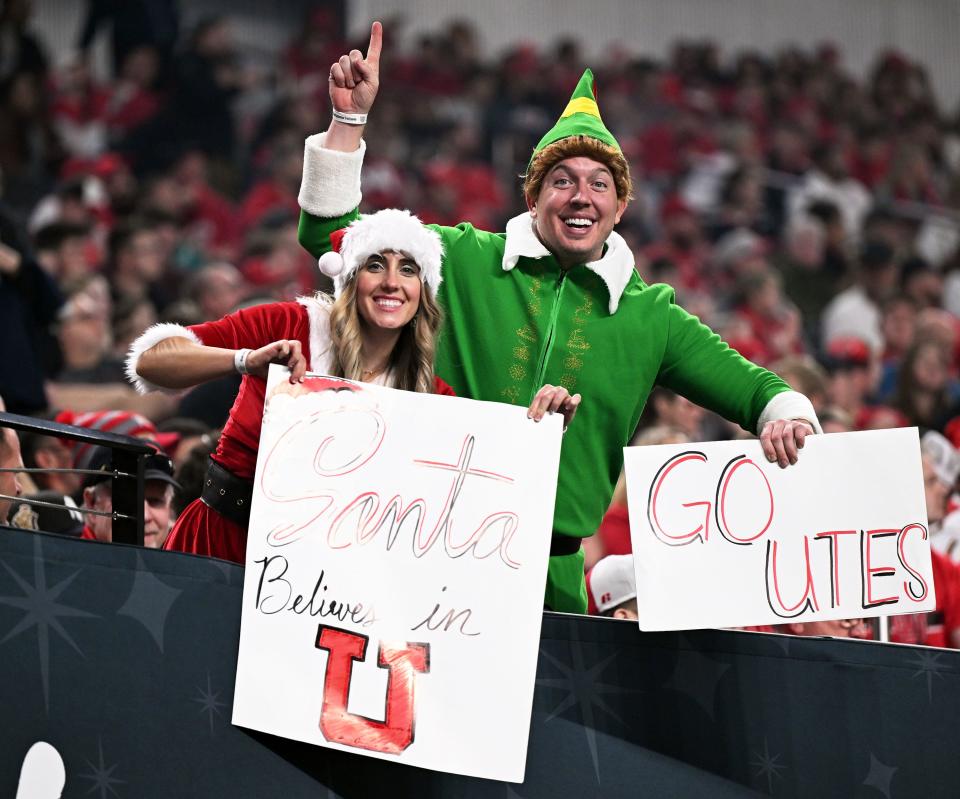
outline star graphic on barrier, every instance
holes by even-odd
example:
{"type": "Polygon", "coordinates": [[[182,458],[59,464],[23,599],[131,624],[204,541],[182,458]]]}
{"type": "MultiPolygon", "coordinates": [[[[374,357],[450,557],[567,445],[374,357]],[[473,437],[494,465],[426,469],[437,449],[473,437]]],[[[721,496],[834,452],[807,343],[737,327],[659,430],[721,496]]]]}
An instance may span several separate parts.
{"type": "MultiPolygon", "coordinates": [[[[717,687],[725,672],[730,668],[729,664],[718,663],[704,656],[694,649],[679,649],[676,666],[667,685],[676,691],[690,697],[713,719],[716,691],[717,687]]],[[[686,645],[686,641],[681,635],[680,643],[686,645]]]]}
{"type": "Polygon", "coordinates": [[[604,694],[639,692],[635,689],[625,689],[620,686],[602,683],[598,679],[607,667],[616,658],[616,653],[589,667],[585,664],[582,646],[575,632],[575,627],[571,627],[571,640],[572,668],[541,648],[539,653],[562,674],[562,678],[537,678],[537,685],[552,688],[566,689],[568,693],[545,719],[545,724],[575,705],[578,705],[598,784],[600,780],[595,724],[596,717],[595,708],[602,710],[622,724],[624,723],[615,710],[603,698],[604,694]]]}
{"type": "Polygon", "coordinates": [[[128,616],[141,623],[151,635],[162,654],[163,648],[165,622],[171,607],[182,591],[168,586],[146,569],[141,554],[137,554],[137,567],[130,593],[121,608],[117,611],[118,615],[128,616]]]}
{"type": "Polygon", "coordinates": [[[82,778],[92,781],[94,785],[86,792],[89,794],[99,790],[100,799],[107,799],[108,792],[118,797],[120,796],[112,785],[120,785],[126,782],[112,776],[117,764],[106,767],[102,747],[102,740],[98,738],[98,749],[99,761],[97,766],[87,760],[87,765],[91,768],[91,773],[78,775],[82,778]]]}
{"type": "Polygon", "coordinates": [[[214,715],[220,716],[220,708],[228,707],[226,703],[219,700],[220,691],[214,692],[212,689],[210,675],[208,671],[207,676],[207,688],[198,687],[199,697],[192,700],[202,705],[199,713],[208,713],[211,735],[214,733],[214,715]]]}
{"type": "Polygon", "coordinates": [[[933,677],[942,678],[942,666],[938,665],[942,654],[938,653],[921,650],[916,653],[916,660],[912,661],[912,665],[916,665],[918,669],[912,676],[915,678],[921,676],[926,676],[928,692],[928,699],[932,704],[932,687],[933,677]]]}
{"type": "Polygon", "coordinates": [[[80,572],[76,571],[52,587],[47,586],[45,562],[42,554],[41,535],[34,538],[34,566],[33,585],[26,581],[4,562],[0,562],[22,591],[22,596],[0,596],[0,603],[24,611],[23,617],[0,641],[0,646],[25,631],[36,626],[45,711],[49,712],[50,647],[50,629],[66,642],[83,658],[82,651],[60,622],[60,618],[98,618],[94,614],[59,603],[57,599],[70,585],[80,572]]]}
{"type": "Polygon", "coordinates": [[[217,567],[219,571],[223,574],[227,584],[231,585],[231,575],[236,567],[235,565],[215,558],[211,558],[210,561],[213,566],[217,567]]]}
{"type": "Polygon", "coordinates": [[[890,784],[894,774],[899,769],[896,767],[888,766],[881,761],[871,752],[870,759],[871,757],[869,773],[862,784],[876,788],[879,791],[888,799],[890,796],[890,784]]]}
{"type": "Polygon", "coordinates": [[[764,749],[762,754],[758,751],[753,753],[754,758],[748,763],[755,768],[756,772],[755,776],[759,778],[766,777],[768,788],[768,793],[772,795],[773,789],[773,777],[783,778],[779,772],[786,769],[786,765],[781,765],[779,761],[781,755],[777,754],[771,755],[768,745],[768,741],[764,737],[764,749]]]}

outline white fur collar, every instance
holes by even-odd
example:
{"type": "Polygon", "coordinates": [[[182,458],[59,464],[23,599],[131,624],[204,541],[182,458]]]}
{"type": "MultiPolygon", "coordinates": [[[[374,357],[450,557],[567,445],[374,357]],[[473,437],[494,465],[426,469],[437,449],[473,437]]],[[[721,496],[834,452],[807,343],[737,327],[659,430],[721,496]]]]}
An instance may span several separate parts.
{"type": "MultiPolygon", "coordinates": [[[[584,265],[604,280],[609,294],[609,314],[615,314],[623,292],[634,270],[634,256],[624,239],[617,232],[611,232],[606,244],[606,251],[600,260],[584,265]]],[[[515,267],[520,257],[527,257],[537,259],[550,255],[549,251],[537,236],[534,230],[532,218],[528,212],[515,217],[508,222],[506,228],[506,243],[502,263],[503,271],[509,271],[515,267]]]]}

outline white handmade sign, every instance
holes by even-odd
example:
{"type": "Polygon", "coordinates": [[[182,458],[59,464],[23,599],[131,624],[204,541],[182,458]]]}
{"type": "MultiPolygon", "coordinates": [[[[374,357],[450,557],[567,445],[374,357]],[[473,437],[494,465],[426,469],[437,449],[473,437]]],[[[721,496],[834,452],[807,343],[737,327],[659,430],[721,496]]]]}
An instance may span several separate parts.
{"type": "Polygon", "coordinates": [[[629,511],[638,594],[639,625],[646,631],[757,625],[867,617],[933,610],[935,602],[917,429],[909,429],[809,436],[796,464],[784,469],[767,462],[757,440],[625,448],[629,511]]]}
{"type": "Polygon", "coordinates": [[[234,724],[315,744],[432,769],[518,783],[524,775],[562,429],[560,415],[535,423],[526,418],[526,408],[413,393],[314,375],[291,387],[286,370],[271,366],[249,528],[240,644],[233,715],[234,724]]]}

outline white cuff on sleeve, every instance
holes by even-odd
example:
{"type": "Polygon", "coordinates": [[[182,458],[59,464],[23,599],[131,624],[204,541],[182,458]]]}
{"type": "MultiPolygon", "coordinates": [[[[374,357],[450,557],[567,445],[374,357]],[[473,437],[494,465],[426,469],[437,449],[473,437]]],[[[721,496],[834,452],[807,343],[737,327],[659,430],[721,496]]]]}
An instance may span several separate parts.
{"type": "Polygon", "coordinates": [[[812,403],[805,395],[795,391],[785,391],[775,396],[769,401],[761,414],[757,424],[757,432],[758,436],[766,422],[782,419],[801,419],[809,422],[818,434],[823,432],[812,403]]]}
{"type": "Polygon", "coordinates": [[[182,391],[178,389],[169,389],[155,384],[141,377],[136,370],[140,356],[159,342],[169,338],[187,338],[197,344],[203,344],[198,336],[190,330],[182,325],[170,323],[160,323],[150,327],[130,344],[125,363],[125,371],[127,379],[132,383],[139,394],[145,394],[155,391],[159,391],[170,394],[178,394],[182,391]]]}
{"type": "Polygon", "coordinates": [[[301,209],[315,216],[325,218],[342,216],[357,207],[361,200],[361,172],[366,146],[362,139],[358,150],[349,153],[323,148],[326,132],[309,136],[305,141],[303,176],[298,199],[301,209]]]}

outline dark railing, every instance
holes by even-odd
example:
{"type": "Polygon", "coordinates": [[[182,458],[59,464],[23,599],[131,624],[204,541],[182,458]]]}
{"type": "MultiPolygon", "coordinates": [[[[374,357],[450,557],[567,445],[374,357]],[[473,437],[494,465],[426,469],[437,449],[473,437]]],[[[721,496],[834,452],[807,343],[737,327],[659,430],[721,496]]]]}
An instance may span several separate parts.
{"type": "MultiPolygon", "coordinates": [[[[144,545],[144,457],[155,450],[145,442],[129,437],[26,416],[8,413],[0,413],[0,428],[6,427],[22,431],[107,447],[112,450],[112,464],[113,542],[144,545]]],[[[44,504],[27,498],[19,497],[15,501],[33,505],[44,504]]],[[[90,470],[71,469],[70,472],[84,474],[90,470]]],[[[53,471],[42,468],[41,472],[53,471]]]]}

